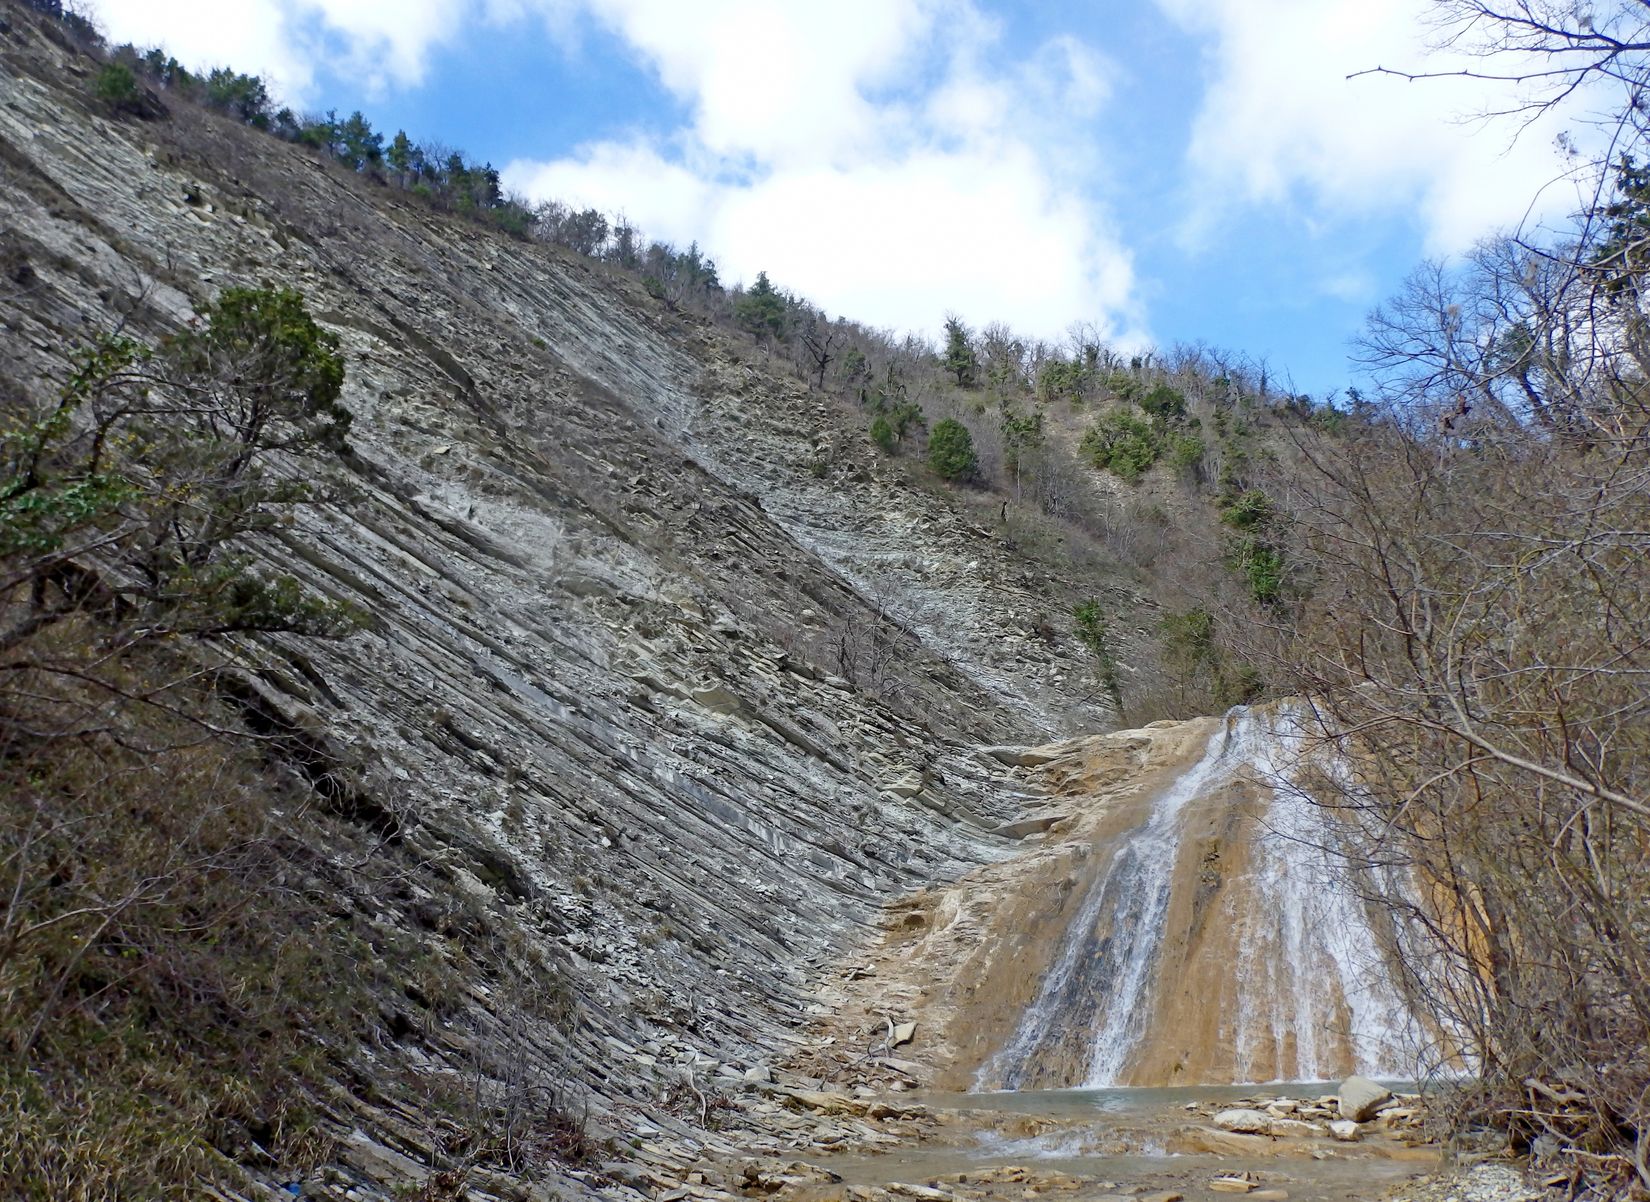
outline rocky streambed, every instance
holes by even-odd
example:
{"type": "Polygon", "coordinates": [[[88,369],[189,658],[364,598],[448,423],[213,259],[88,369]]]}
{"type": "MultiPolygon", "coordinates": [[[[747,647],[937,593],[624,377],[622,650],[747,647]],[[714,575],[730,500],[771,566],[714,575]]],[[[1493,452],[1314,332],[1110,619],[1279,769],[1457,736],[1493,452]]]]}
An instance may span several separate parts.
{"type": "Polygon", "coordinates": [[[1228,1088],[1078,1090],[872,1098],[834,1091],[773,1090],[771,1102],[784,1101],[795,1135],[831,1142],[791,1156],[770,1152],[686,1166],[680,1183],[660,1193],[665,1202],[762,1196],[798,1202],[987,1202],[1048,1196],[1086,1202],[1177,1202],[1229,1196],[1326,1202],[1376,1197],[1420,1183],[1440,1165],[1440,1150],[1421,1134],[1420,1100],[1355,1078],[1342,1087],[1288,1086],[1256,1094],[1228,1088]]]}

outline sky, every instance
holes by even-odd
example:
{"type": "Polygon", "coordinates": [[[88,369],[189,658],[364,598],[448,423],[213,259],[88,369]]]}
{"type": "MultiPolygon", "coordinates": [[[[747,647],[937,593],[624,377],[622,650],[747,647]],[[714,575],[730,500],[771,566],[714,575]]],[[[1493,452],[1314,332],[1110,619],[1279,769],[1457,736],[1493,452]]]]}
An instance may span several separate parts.
{"type": "Polygon", "coordinates": [[[1567,117],[1559,112],[1519,131],[1480,115],[1504,101],[1477,82],[1354,74],[1378,66],[1445,71],[1461,63],[1440,51],[1424,0],[529,0],[89,0],[110,41],[164,46],[185,63],[258,72],[298,111],[362,110],[377,128],[455,147],[498,166],[514,191],[622,213],[648,236],[707,250],[727,282],[752,280],[759,270],[828,311],[879,327],[934,336],[952,311],[976,327],[1002,321],[1024,335],[1058,341],[1083,322],[1124,350],[1195,342],[1252,356],[1299,391],[1322,397],[1358,379],[1348,351],[1366,316],[1423,258],[1456,256],[1495,231],[1558,221],[1577,201],[1557,139],[1567,117]]]}

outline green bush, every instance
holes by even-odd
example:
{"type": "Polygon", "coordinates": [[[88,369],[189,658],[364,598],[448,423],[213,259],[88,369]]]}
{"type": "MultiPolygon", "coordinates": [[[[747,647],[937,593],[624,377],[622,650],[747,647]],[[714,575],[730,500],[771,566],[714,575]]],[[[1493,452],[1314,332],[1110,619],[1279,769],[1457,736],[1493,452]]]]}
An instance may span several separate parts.
{"type": "Polygon", "coordinates": [[[1147,392],[1138,403],[1159,430],[1183,421],[1186,415],[1186,405],[1184,397],[1176,390],[1165,384],[1159,384],[1147,392]]]}
{"type": "Polygon", "coordinates": [[[1074,606],[1074,632],[1079,640],[1094,656],[1097,676],[1114,712],[1121,718],[1124,710],[1118,664],[1112,649],[1108,630],[1099,602],[1091,599],[1074,606]]]}
{"type": "Polygon", "coordinates": [[[140,115],[144,109],[143,96],[136,77],[132,70],[123,63],[116,62],[105,66],[96,76],[93,85],[93,95],[113,112],[140,115]]]}
{"type": "Polygon", "coordinates": [[[1137,482],[1157,461],[1162,450],[1159,438],[1149,423],[1132,410],[1119,409],[1100,418],[1082,439],[1081,449],[1098,468],[1109,471],[1126,482],[1137,482]]]}
{"type": "Polygon", "coordinates": [[[1270,500],[1262,490],[1250,488],[1245,490],[1228,501],[1221,509],[1221,519],[1224,524],[1241,531],[1253,531],[1268,527],[1273,517],[1273,508],[1270,500]]]}
{"type": "Polygon", "coordinates": [[[893,427],[885,415],[879,414],[872,421],[869,428],[869,435],[874,444],[885,453],[892,454],[895,450],[897,443],[897,437],[893,427]]]}
{"type": "Polygon", "coordinates": [[[1246,581],[1255,600],[1263,604],[1272,604],[1282,600],[1284,588],[1284,559],[1281,552],[1265,541],[1251,537],[1240,543],[1235,556],[1238,569],[1246,581]]]}
{"type": "Polygon", "coordinates": [[[971,435],[965,426],[953,419],[943,419],[935,425],[929,439],[928,460],[930,467],[943,478],[949,481],[961,480],[971,475],[977,467],[977,458],[971,435]]]}

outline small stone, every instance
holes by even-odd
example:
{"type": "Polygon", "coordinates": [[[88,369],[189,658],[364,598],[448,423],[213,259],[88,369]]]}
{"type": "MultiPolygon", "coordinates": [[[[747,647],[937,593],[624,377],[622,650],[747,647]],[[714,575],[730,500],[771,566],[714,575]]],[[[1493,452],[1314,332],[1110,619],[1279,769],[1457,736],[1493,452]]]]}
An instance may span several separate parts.
{"type": "Polygon", "coordinates": [[[1257,1187],[1255,1182],[1243,1177],[1226,1176],[1213,1178],[1209,1183],[1209,1187],[1213,1192],[1227,1193],[1248,1194],[1254,1191],[1257,1187]]]}
{"type": "Polygon", "coordinates": [[[1336,1140],[1342,1142],[1358,1142],[1360,1138],[1360,1131],[1359,1124],[1351,1120],[1343,1119],[1332,1121],[1329,1125],[1330,1135],[1336,1140]]]}
{"type": "Polygon", "coordinates": [[[908,1021],[895,1024],[891,1038],[889,1042],[890,1047],[898,1047],[913,1041],[917,1025],[915,1021],[908,1021]]]}

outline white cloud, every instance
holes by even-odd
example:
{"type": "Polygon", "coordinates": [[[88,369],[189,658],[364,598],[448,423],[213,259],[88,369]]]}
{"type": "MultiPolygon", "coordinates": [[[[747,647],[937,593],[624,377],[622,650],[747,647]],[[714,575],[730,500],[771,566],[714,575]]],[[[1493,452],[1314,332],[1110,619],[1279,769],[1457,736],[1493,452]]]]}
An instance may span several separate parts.
{"type": "Polygon", "coordinates": [[[310,87],[314,76],[305,57],[295,45],[286,7],[275,0],[239,0],[233,4],[215,0],[90,0],[91,13],[113,43],[130,42],[140,46],[163,45],[174,57],[193,67],[232,65],[238,70],[259,74],[276,83],[283,95],[302,96],[310,87]]]}
{"type": "Polygon", "coordinates": [[[1056,338],[1077,317],[1101,321],[1121,335],[1139,336],[1132,261],[1093,202],[1082,168],[1093,156],[1066,153],[1109,96],[1112,75],[1104,59],[1072,38],[1056,38],[1023,63],[1000,63],[996,24],[967,0],[840,0],[835,4],[705,0],[690,7],[667,0],[608,0],[590,12],[631,44],[640,61],[688,106],[691,122],[664,143],[641,138],[596,143],[554,162],[512,162],[503,173],[508,184],[530,195],[623,212],[646,232],[681,244],[696,238],[719,258],[724,278],[748,280],[762,269],[830,311],[896,329],[933,329],[950,309],[978,324],[1001,319],[1030,334],[1056,338]]]}
{"type": "Polygon", "coordinates": [[[688,123],[665,137],[597,142],[555,162],[511,164],[505,181],[533,195],[566,199],[625,213],[648,234],[681,243],[695,238],[719,258],[725,277],[750,279],[761,269],[835,312],[899,328],[935,327],[948,309],[979,323],[1003,319],[1030,333],[1057,336],[1074,318],[1094,319],[1121,328],[1139,324],[1131,260],[1087,196],[1097,160],[1084,127],[1108,102],[1114,74],[1105,58],[1073,37],[1054,37],[1018,62],[1002,60],[999,22],[968,0],[529,0],[94,0],[99,18],[114,40],[163,45],[187,63],[225,63],[264,74],[288,103],[310,103],[318,70],[347,71],[375,86],[419,84],[431,50],[475,23],[536,19],[567,45],[580,38],[580,25],[607,30],[687,108],[688,123]]]}
{"type": "Polygon", "coordinates": [[[1456,253],[1493,229],[1565,211],[1576,198],[1566,187],[1548,187],[1565,169],[1553,145],[1562,117],[1544,118],[1515,138],[1512,125],[1472,119],[1500,100],[1480,82],[1445,78],[1411,83],[1388,76],[1346,77],[1372,67],[1447,69],[1460,63],[1428,52],[1427,0],[1160,0],[1158,5],[1185,28],[1208,38],[1209,80],[1187,153],[1196,215],[1194,226],[1206,234],[1238,202],[1305,205],[1308,218],[1324,221],[1412,212],[1422,219],[1429,254],[1456,253]]]}
{"type": "Polygon", "coordinates": [[[498,24],[531,11],[553,11],[554,0],[89,0],[93,15],[113,41],[163,46],[183,63],[196,66],[226,65],[265,76],[284,99],[297,104],[310,100],[317,64],[356,75],[373,88],[420,83],[430,49],[455,35],[467,20],[498,24]]]}

